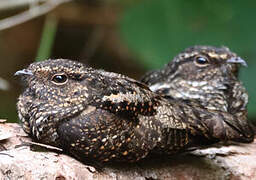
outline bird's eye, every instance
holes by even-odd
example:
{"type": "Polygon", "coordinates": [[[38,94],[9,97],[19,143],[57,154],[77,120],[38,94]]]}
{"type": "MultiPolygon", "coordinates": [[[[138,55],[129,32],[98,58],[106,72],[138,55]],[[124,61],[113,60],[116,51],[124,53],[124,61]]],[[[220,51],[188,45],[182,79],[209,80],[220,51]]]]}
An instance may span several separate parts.
{"type": "Polygon", "coordinates": [[[55,84],[59,85],[63,85],[63,84],[67,83],[68,79],[68,78],[66,74],[56,74],[52,76],[51,81],[55,84]]]}
{"type": "Polygon", "coordinates": [[[196,65],[201,66],[205,66],[209,64],[209,61],[207,57],[201,56],[196,56],[195,59],[195,61],[194,61],[196,65]]]}

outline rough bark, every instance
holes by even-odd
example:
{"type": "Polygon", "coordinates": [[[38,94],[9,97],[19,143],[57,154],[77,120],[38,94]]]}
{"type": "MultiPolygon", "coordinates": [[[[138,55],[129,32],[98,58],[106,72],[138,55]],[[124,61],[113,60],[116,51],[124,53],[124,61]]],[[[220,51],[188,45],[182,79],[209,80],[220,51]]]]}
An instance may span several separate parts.
{"type": "Polygon", "coordinates": [[[85,165],[71,157],[66,155],[48,151],[33,151],[29,145],[24,145],[24,141],[31,142],[30,137],[29,139],[18,124],[0,122],[0,179],[137,179],[197,179],[256,179],[256,142],[249,144],[239,144],[227,146],[209,148],[202,150],[198,150],[188,153],[175,155],[167,157],[151,157],[137,163],[131,164],[121,163],[109,165],[103,168],[102,172],[96,171],[94,167],[85,165]]]}

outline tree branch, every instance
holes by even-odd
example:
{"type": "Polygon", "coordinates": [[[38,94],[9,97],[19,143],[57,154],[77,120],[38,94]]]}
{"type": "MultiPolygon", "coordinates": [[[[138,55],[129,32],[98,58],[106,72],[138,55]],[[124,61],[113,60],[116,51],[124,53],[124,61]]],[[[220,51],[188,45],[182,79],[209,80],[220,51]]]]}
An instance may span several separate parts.
{"type": "Polygon", "coordinates": [[[1,0],[0,3],[0,11],[7,10],[15,9],[28,6],[33,3],[41,3],[46,1],[48,0],[1,0]]]}
{"type": "Polygon", "coordinates": [[[256,167],[256,142],[249,144],[241,144],[226,146],[214,147],[202,150],[197,150],[190,153],[182,154],[177,154],[173,156],[151,157],[136,163],[123,163],[106,165],[101,172],[96,171],[94,167],[85,165],[69,156],[51,151],[47,148],[44,152],[40,151],[31,150],[30,145],[26,143],[22,145],[23,141],[32,141],[26,135],[18,124],[10,123],[0,123],[0,146],[4,147],[0,151],[0,179],[40,179],[44,176],[44,179],[153,179],[174,179],[172,180],[184,179],[244,179],[242,180],[256,179],[256,175],[255,171],[256,167]]]}
{"type": "Polygon", "coordinates": [[[47,13],[55,8],[60,5],[67,2],[72,1],[70,0],[49,0],[44,3],[40,5],[34,6],[33,6],[28,10],[19,14],[0,20],[0,31],[3,30],[7,29],[12,27],[23,23],[37,17],[47,13]]]}

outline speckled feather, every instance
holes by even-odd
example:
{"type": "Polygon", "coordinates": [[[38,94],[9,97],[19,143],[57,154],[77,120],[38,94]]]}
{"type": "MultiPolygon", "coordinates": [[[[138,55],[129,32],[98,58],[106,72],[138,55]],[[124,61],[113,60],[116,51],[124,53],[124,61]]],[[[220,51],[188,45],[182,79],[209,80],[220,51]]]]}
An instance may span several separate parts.
{"type": "Polygon", "coordinates": [[[226,47],[221,47],[219,48],[211,46],[194,46],[184,50],[183,52],[178,55],[162,69],[149,72],[142,78],[142,82],[146,83],[150,88],[151,90],[168,98],[180,99],[192,101],[192,100],[210,110],[223,111],[235,116],[235,121],[229,121],[230,124],[237,128],[237,130],[251,134],[249,139],[253,138],[254,134],[250,124],[247,119],[247,113],[248,95],[243,85],[238,79],[239,66],[243,65],[247,66],[246,62],[226,47]],[[208,61],[204,64],[197,64],[197,58],[204,57],[208,61]]]}
{"type": "Polygon", "coordinates": [[[236,131],[233,126],[226,123],[226,119],[233,121],[234,117],[224,112],[220,112],[210,111],[202,107],[178,100],[168,100],[149,90],[147,86],[137,81],[122,75],[86,67],[86,66],[80,63],[73,61],[61,59],[49,60],[31,64],[28,68],[17,72],[16,74],[21,75],[26,83],[26,89],[20,96],[17,105],[18,113],[22,123],[23,129],[35,140],[39,142],[56,146],[61,148],[81,160],[88,159],[92,159],[99,162],[118,161],[122,161],[133,162],[145,157],[149,153],[153,152],[162,153],[174,153],[185,149],[192,146],[197,146],[214,143],[220,141],[234,140],[244,142],[248,142],[248,137],[246,133],[236,131]]]}

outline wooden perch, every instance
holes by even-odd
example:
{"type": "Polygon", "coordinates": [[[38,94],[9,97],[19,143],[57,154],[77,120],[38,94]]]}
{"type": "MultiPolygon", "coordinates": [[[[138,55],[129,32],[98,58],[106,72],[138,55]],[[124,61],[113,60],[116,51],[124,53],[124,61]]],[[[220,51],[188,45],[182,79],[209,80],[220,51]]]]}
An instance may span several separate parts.
{"type": "Polygon", "coordinates": [[[79,179],[164,179],[249,179],[256,179],[256,143],[246,144],[241,144],[222,147],[214,147],[202,150],[197,150],[190,153],[174,155],[169,157],[156,157],[148,158],[137,163],[132,164],[120,163],[105,167],[102,172],[97,172],[95,168],[81,163],[73,158],[63,154],[59,154],[55,152],[40,152],[32,151],[29,145],[24,145],[24,142],[31,142],[30,138],[26,135],[18,124],[10,123],[0,123],[0,179],[79,179]]]}

